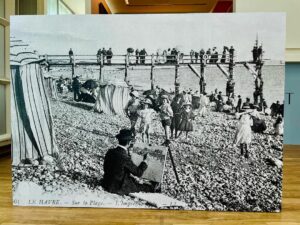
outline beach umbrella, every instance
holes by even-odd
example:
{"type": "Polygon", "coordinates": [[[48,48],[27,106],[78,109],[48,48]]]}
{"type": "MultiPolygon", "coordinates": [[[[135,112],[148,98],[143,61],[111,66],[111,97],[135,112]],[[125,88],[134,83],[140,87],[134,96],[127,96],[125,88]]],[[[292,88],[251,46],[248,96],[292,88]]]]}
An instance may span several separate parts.
{"type": "Polygon", "coordinates": [[[83,82],[82,87],[83,87],[87,89],[91,89],[99,87],[98,86],[97,82],[93,80],[89,79],[91,80],[87,80],[84,84],[83,82]]]}
{"type": "Polygon", "coordinates": [[[127,52],[129,53],[133,53],[134,51],[134,49],[130,47],[131,48],[127,48],[127,52]]]}

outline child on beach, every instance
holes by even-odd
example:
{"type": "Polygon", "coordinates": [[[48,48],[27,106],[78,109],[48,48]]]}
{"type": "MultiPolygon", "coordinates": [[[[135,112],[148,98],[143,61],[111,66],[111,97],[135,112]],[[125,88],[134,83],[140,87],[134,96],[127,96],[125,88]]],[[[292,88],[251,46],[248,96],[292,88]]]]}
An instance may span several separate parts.
{"type": "Polygon", "coordinates": [[[138,92],[136,91],[132,91],[130,94],[131,98],[128,103],[126,107],[125,108],[125,112],[130,120],[131,124],[131,131],[132,131],[134,135],[136,135],[135,126],[138,119],[138,111],[140,106],[140,102],[138,98],[139,96],[138,92]]]}
{"type": "Polygon", "coordinates": [[[284,124],[283,120],[281,116],[277,116],[279,117],[277,118],[275,124],[274,122],[275,135],[283,135],[283,128],[284,124]]]}
{"type": "Polygon", "coordinates": [[[150,106],[152,105],[152,103],[150,99],[146,99],[143,103],[143,109],[139,111],[138,112],[139,117],[141,118],[140,129],[141,130],[139,130],[142,135],[143,142],[146,143],[146,139],[147,137],[147,142],[150,146],[151,145],[150,138],[150,134],[152,126],[151,127],[153,116],[155,112],[150,106]]]}
{"type": "Polygon", "coordinates": [[[205,117],[205,116],[207,113],[207,107],[209,104],[209,100],[206,95],[206,93],[204,93],[200,95],[200,105],[199,116],[205,117]]]}
{"type": "Polygon", "coordinates": [[[162,102],[162,104],[159,109],[160,113],[161,122],[165,132],[165,137],[166,139],[164,143],[162,144],[168,145],[170,144],[169,135],[171,123],[171,120],[173,116],[173,112],[169,102],[169,99],[167,95],[163,95],[161,96],[162,102]]]}
{"type": "Polygon", "coordinates": [[[188,139],[188,133],[191,131],[193,131],[193,125],[192,121],[195,117],[195,116],[192,110],[192,106],[190,102],[188,102],[183,104],[183,110],[181,114],[181,121],[179,125],[178,130],[181,132],[178,134],[178,138],[182,133],[184,130],[186,133],[186,139],[188,139]]]}
{"type": "Polygon", "coordinates": [[[240,120],[238,124],[237,129],[234,140],[234,144],[237,145],[239,145],[241,150],[241,155],[248,159],[249,155],[249,149],[252,138],[252,134],[251,127],[253,124],[252,120],[249,114],[242,114],[240,118],[240,120]]]}

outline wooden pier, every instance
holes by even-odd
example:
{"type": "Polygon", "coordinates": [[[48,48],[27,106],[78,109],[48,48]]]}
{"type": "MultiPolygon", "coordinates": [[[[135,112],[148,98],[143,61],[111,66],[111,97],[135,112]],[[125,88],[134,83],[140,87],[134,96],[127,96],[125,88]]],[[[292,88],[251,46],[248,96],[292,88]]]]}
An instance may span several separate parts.
{"type": "MultiPolygon", "coordinates": [[[[230,50],[225,54],[212,55],[202,54],[197,58],[194,56],[181,54],[173,55],[137,55],[133,55],[129,53],[124,55],[114,55],[110,57],[102,55],[46,55],[40,56],[45,59],[49,71],[51,67],[71,67],[73,79],[75,72],[75,68],[78,66],[99,66],[99,81],[103,83],[103,68],[107,66],[114,66],[124,68],[124,81],[128,83],[128,68],[130,67],[141,66],[150,67],[150,75],[149,77],[151,85],[151,89],[154,89],[155,84],[154,79],[155,76],[154,71],[154,67],[174,66],[175,85],[175,94],[179,93],[180,84],[178,77],[178,67],[189,67],[194,74],[199,78],[199,89],[200,93],[204,93],[206,88],[205,69],[207,65],[212,65],[218,67],[227,80],[226,87],[226,95],[231,97],[234,93],[234,88],[235,84],[234,79],[234,69],[236,64],[240,64],[244,66],[254,78],[255,87],[254,94],[254,104],[263,103],[263,87],[262,68],[264,63],[263,58],[263,52],[261,46],[261,54],[254,61],[235,61],[235,49],[230,50]],[[199,65],[200,71],[195,67],[199,65]]],[[[254,48],[259,48],[257,39],[254,48]]]]}

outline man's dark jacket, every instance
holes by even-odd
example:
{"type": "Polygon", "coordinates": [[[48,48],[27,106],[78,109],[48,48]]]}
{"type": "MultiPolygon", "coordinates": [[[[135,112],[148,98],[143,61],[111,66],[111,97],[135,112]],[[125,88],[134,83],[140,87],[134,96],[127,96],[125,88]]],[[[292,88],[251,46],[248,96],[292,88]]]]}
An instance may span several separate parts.
{"type": "Polygon", "coordinates": [[[147,168],[147,163],[143,162],[138,166],[135,165],[128,154],[126,150],[118,146],[118,147],[113,149],[109,149],[105,156],[104,163],[104,176],[102,186],[103,184],[104,189],[110,192],[120,194],[122,195],[137,191],[139,185],[135,181],[129,174],[132,174],[138,177],[141,177],[147,168]]]}
{"type": "Polygon", "coordinates": [[[72,86],[74,91],[79,91],[80,89],[80,83],[78,79],[77,78],[73,78],[73,81],[72,86]]]}

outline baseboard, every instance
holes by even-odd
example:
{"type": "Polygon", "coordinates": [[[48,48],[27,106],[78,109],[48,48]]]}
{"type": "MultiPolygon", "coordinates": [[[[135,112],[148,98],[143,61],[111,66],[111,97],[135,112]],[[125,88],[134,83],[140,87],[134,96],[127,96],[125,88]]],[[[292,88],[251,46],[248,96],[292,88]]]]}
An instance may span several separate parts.
{"type": "Polygon", "coordinates": [[[294,145],[288,144],[284,144],[284,149],[291,150],[300,150],[300,145],[294,145]]]}
{"type": "Polygon", "coordinates": [[[0,146],[0,157],[6,156],[11,154],[11,147],[10,143],[4,146],[0,146]]]}

